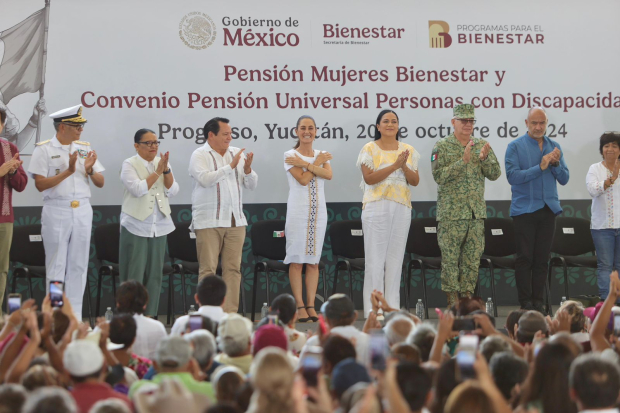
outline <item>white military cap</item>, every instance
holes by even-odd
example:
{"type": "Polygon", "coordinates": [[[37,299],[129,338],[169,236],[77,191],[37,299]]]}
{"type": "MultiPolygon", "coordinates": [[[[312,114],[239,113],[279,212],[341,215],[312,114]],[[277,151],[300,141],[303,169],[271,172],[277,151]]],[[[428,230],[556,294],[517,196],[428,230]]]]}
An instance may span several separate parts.
{"type": "Polygon", "coordinates": [[[77,105],[72,107],[60,110],[48,116],[53,119],[55,123],[73,123],[82,124],[88,121],[82,117],[82,112],[83,108],[82,105],[77,105]]]}

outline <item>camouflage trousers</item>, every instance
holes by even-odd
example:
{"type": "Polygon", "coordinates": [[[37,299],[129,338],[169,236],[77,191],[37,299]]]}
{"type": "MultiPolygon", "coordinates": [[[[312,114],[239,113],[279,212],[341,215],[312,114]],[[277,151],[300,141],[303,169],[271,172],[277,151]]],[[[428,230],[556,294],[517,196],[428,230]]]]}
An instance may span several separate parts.
{"type": "Polygon", "coordinates": [[[439,221],[437,230],[438,242],[442,254],[441,271],[441,287],[444,292],[473,292],[477,283],[480,258],[483,252],[485,244],[484,235],[484,219],[465,219],[463,220],[445,220],[439,221]]]}

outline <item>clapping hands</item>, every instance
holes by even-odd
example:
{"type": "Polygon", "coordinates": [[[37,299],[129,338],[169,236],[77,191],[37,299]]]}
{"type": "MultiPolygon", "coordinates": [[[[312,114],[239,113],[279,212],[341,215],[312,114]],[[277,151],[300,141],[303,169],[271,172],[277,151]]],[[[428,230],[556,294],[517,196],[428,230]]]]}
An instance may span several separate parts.
{"type": "Polygon", "coordinates": [[[409,150],[405,150],[399,154],[397,159],[394,163],[395,170],[402,169],[406,168],[406,163],[408,159],[410,153],[409,150]]]}
{"type": "Polygon", "coordinates": [[[553,151],[543,156],[541,162],[540,166],[541,170],[545,170],[547,169],[549,165],[555,166],[560,161],[561,155],[561,151],[556,147],[553,151]]]}
{"type": "Polygon", "coordinates": [[[0,167],[0,177],[3,177],[8,174],[14,174],[17,169],[23,164],[23,161],[19,160],[19,153],[15,153],[15,154],[12,159],[9,160],[3,163],[0,167]]]}
{"type": "Polygon", "coordinates": [[[488,141],[483,147],[480,152],[479,157],[480,161],[485,161],[491,149],[490,143],[488,141]]]}
{"type": "Polygon", "coordinates": [[[95,151],[94,150],[89,152],[88,153],[85,159],[84,164],[85,171],[90,174],[93,173],[93,169],[94,165],[97,160],[97,155],[95,151]]]}

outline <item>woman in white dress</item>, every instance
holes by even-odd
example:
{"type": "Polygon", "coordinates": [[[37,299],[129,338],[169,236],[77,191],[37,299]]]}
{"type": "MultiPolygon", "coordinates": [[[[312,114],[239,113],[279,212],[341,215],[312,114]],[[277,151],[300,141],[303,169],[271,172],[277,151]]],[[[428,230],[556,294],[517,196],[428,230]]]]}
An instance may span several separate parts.
{"type": "Polygon", "coordinates": [[[291,287],[299,312],[299,322],[318,321],[314,304],[319,275],[319,266],[327,222],[327,214],[324,193],[324,181],[332,179],[332,170],[329,162],[332,158],[331,154],[313,149],[313,145],[316,135],[316,124],[311,116],[303,116],[298,119],[296,129],[299,140],[295,147],[284,154],[284,166],[287,173],[289,189],[285,230],[286,244],[286,256],[284,263],[289,265],[289,276],[291,287]],[[302,271],[304,263],[306,267],[306,307],[302,297],[302,271]]]}

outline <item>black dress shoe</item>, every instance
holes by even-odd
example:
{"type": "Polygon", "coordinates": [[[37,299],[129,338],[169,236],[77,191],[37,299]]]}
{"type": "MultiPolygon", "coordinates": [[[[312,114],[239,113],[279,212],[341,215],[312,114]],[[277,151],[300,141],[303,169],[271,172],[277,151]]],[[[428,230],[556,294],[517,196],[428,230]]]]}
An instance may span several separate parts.
{"type": "MultiPolygon", "coordinates": [[[[314,317],[309,315],[309,312],[308,314],[309,316],[309,320],[312,322],[318,322],[318,317],[314,317]]],[[[305,306],[306,310],[311,308],[314,309],[314,306],[307,306],[306,308],[305,306]]]]}
{"type": "MultiPolygon", "coordinates": [[[[310,321],[312,319],[309,317],[305,318],[299,318],[298,317],[297,322],[302,323],[306,323],[310,321]]],[[[296,309],[304,309],[307,307],[299,307],[296,309]]]]}
{"type": "Polygon", "coordinates": [[[535,302],[533,305],[535,311],[542,313],[545,317],[547,314],[545,307],[542,302],[535,302]]]}
{"type": "Polygon", "coordinates": [[[520,309],[526,310],[527,311],[534,310],[536,309],[531,301],[524,301],[521,305],[520,309]]]}

